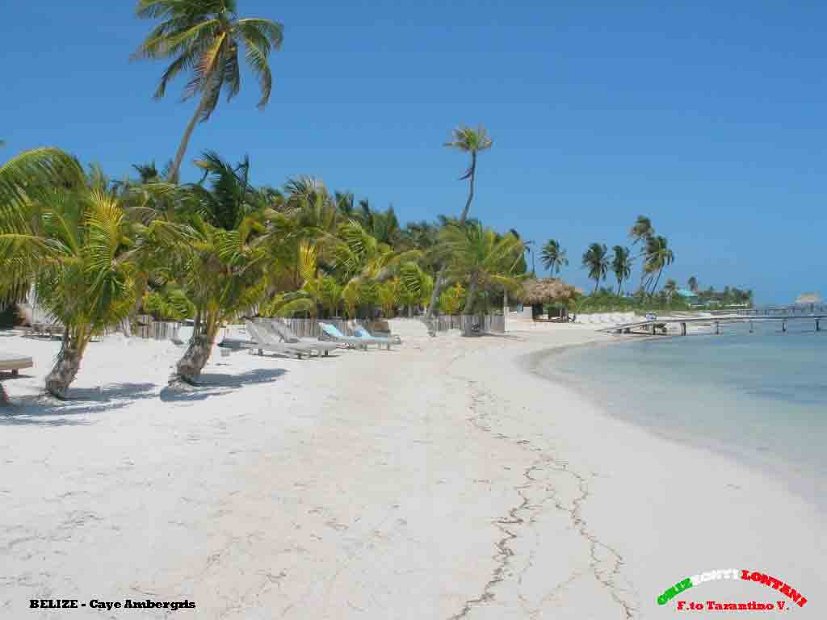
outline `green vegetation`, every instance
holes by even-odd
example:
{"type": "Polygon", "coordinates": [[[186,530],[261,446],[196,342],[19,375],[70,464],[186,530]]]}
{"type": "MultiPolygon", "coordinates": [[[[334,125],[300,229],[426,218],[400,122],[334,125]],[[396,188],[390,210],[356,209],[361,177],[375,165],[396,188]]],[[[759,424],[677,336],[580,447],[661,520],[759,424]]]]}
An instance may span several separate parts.
{"type": "Polygon", "coordinates": [[[305,178],[290,180],[280,189],[250,185],[248,160],[233,164],[208,151],[195,163],[204,173],[199,183],[181,184],[165,182],[152,165],[135,166],[139,177],[113,183],[95,166],[86,173],[73,157],[53,148],[18,154],[0,168],[0,295],[6,303],[25,300],[33,286],[38,300],[65,328],[61,353],[46,383],[47,392],[63,398],[78,370],[90,338],[144,313],[159,319],[192,320],[195,329],[171,381],[196,383],[222,325],[246,316],[387,317],[413,313],[431,299],[438,269],[447,285],[437,300],[443,313],[501,308],[503,293],[516,289],[525,268],[523,243],[514,233],[499,234],[473,219],[462,223],[444,217],[433,223],[417,222],[401,228],[393,210],[376,211],[364,200],[356,208],[350,194],[329,192],[321,181],[305,178]]]}

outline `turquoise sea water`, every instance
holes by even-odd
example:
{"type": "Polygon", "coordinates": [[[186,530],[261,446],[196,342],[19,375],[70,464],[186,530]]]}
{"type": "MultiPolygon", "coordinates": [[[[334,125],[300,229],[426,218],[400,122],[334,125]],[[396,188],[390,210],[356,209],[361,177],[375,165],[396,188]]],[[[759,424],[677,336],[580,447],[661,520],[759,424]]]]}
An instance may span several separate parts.
{"type": "Polygon", "coordinates": [[[616,344],[580,347],[549,354],[538,363],[537,371],[561,380],[597,401],[609,413],[667,436],[720,452],[781,477],[794,491],[827,510],[827,332],[815,333],[812,323],[792,322],[787,333],[781,333],[779,325],[763,325],[750,335],[744,326],[727,326],[724,336],[707,335],[632,341],[616,344]]]}

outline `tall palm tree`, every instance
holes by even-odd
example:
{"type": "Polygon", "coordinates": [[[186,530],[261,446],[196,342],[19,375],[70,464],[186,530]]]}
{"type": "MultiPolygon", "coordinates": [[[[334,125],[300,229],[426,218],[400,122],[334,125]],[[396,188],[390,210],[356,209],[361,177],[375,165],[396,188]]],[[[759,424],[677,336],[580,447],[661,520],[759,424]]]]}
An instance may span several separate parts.
{"type": "MultiPolygon", "coordinates": [[[[494,145],[484,126],[480,125],[475,128],[463,125],[453,129],[451,138],[444,146],[459,150],[470,154],[470,162],[468,168],[460,179],[469,181],[468,194],[465,205],[460,215],[458,222],[461,227],[465,224],[475,195],[475,183],[478,153],[489,149],[494,145]]],[[[435,313],[440,295],[445,282],[445,269],[443,265],[437,274],[431,298],[425,317],[429,324],[429,333],[434,336],[437,332],[429,322],[435,313]]]]}
{"type": "Polygon", "coordinates": [[[170,81],[183,73],[188,74],[189,80],[184,91],[184,100],[198,96],[198,105],[184,132],[169,173],[171,182],[177,182],[182,162],[190,139],[197,122],[206,122],[216,108],[221,91],[230,101],[241,89],[239,50],[243,46],[246,63],[259,82],[261,93],[258,108],[264,108],[269,100],[272,87],[272,76],[269,64],[270,51],[280,49],[283,36],[282,24],[262,18],[238,18],[235,0],[139,0],[136,11],[138,17],[162,20],[150,33],[132,57],[153,59],[172,58],[171,62],[163,73],[155,93],[155,98],[163,97],[170,81]]]}
{"type": "Polygon", "coordinates": [[[132,311],[139,293],[138,258],[140,251],[140,226],[130,221],[119,197],[108,181],[96,168],[87,177],[78,163],[66,154],[52,149],[40,149],[19,155],[0,167],[0,261],[4,266],[0,279],[0,297],[6,300],[19,299],[33,286],[37,302],[64,326],[62,342],[56,361],[45,382],[46,392],[58,398],[64,398],[79,369],[86,348],[93,336],[119,324],[132,311]]]}
{"type": "Polygon", "coordinates": [[[474,196],[477,161],[478,153],[490,149],[493,143],[484,126],[480,125],[476,128],[461,126],[453,130],[451,140],[445,144],[446,147],[453,148],[470,154],[470,160],[469,167],[460,179],[469,181],[469,190],[467,200],[459,219],[460,225],[466,221],[474,196]]]}
{"type": "Polygon", "coordinates": [[[658,283],[664,268],[674,262],[674,253],[668,246],[668,241],[666,237],[658,235],[649,237],[645,249],[643,270],[651,282],[654,279],[651,291],[653,294],[657,287],[658,283]]]}
{"type": "MultiPolygon", "coordinates": [[[[639,253],[639,256],[644,256],[646,251],[645,247],[646,243],[654,234],[655,230],[649,217],[643,215],[639,215],[636,220],[635,224],[630,228],[629,235],[632,240],[632,246],[636,245],[642,241],[642,248],[639,253]]],[[[644,281],[647,275],[646,271],[641,269],[640,280],[640,289],[645,291],[644,281]]]]}
{"type": "Polygon", "coordinates": [[[499,289],[515,289],[519,282],[518,268],[524,252],[524,243],[511,233],[500,235],[478,223],[462,225],[449,223],[440,233],[441,247],[443,252],[449,278],[456,281],[467,281],[468,285],[464,313],[468,314],[472,311],[480,290],[492,287],[499,289]]]}
{"type": "Polygon", "coordinates": [[[551,239],[546,242],[541,251],[541,261],[545,268],[552,274],[559,274],[561,267],[568,265],[568,261],[565,250],[561,248],[559,241],[551,239]]]}
{"type": "Polygon", "coordinates": [[[614,274],[618,284],[618,289],[617,294],[621,295],[622,283],[630,277],[633,260],[629,248],[617,244],[613,249],[613,253],[611,263],[611,269],[614,274]]]}
{"type": "Polygon", "coordinates": [[[589,278],[595,280],[595,287],[594,291],[597,292],[600,281],[605,279],[609,266],[608,252],[606,244],[592,243],[583,255],[582,260],[582,265],[588,270],[589,278]]]}

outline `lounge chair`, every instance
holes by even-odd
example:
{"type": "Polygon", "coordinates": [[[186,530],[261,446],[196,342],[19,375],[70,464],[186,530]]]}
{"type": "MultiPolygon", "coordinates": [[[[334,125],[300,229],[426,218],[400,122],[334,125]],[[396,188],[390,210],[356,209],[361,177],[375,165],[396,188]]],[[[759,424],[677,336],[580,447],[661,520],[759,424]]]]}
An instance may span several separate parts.
{"type": "Polygon", "coordinates": [[[248,342],[242,342],[240,347],[257,351],[259,355],[263,355],[264,351],[284,355],[294,355],[300,359],[305,355],[309,357],[312,355],[312,350],[304,346],[300,343],[284,343],[280,342],[267,330],[262,327],[257,325],[250,321],[246,321],[246,329],[252,340],[248,342]]]}
{"type": "Polygon", "coordinates": [[[341,333],[341,331],[333,325],[319,321],[319,325],[323,333],[335,342],[347,345],[348,347],[359,348],[366,350],[369,344],[377,344],[378,347],[381,343],[377,342],[372,339],[353,336],[347,336],[341,333]]]}
{"type": "Polygon", "coordinates": [[[298,337],[287,325],[275,320],[269,320],[261,323],[265,328],[269,330],[283,342],[290,344],[299,344],[311,350],[316,350],[321,354],[328,356],[330,351],[339,348],[339,343],[306,338],[304,339],[298,337]]]}
{"type": "Polygon", "coordinates": [[[372,334],[364,327],[360,325],[355,325],[353,328],[354,335],[359,338],[371,339],[383,344],[387,344],[389,349],[391,344],[401,344],[401,339],[398,335],[394,336],[376,336],[372,334]]]}
{"type": "Polygon", "coordinates": [[[0,353],[0,371],[10,371],[13,376],[17,376],[20,369],[33,367],[33,361],[31,357],[23,356],[15,354],[4,353],[0,353]]]}

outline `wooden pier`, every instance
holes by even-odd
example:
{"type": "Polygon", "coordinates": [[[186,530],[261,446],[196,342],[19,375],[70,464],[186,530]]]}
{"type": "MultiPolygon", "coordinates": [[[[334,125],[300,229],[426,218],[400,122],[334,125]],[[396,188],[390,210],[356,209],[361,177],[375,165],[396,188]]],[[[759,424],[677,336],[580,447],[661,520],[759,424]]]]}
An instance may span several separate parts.
{"type": "Polygon", "coordinates": [[[750,333],[754,333],[754,324],[772,322],[781,324],[781,331],[786,333],[788,322],[799,321],[809,321],[814,323],[815,331],[821,331],[821,325],[823,321],[827,321],[827,313],[822,314],[799,314],[777,315],[743,314],[683,317],[667,317],[643,320],[609,326],[599,330],[607,333],[622,334],[655,335],[668,335],[667,325],[680,325],[680,335],[687,336],[687,325],[694,325],[714,327],[714,334],[721,334],[721,326],[728,324],[748,324],[750,333]]]}

